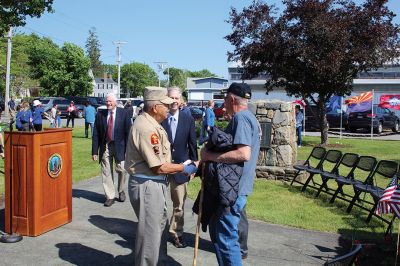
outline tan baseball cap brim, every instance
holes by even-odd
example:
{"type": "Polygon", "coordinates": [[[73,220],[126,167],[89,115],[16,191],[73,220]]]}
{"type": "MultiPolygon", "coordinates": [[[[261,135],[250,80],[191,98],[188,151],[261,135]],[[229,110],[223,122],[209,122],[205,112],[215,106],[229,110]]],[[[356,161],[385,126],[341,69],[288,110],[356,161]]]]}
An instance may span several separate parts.
{"type": "Polygon", "coordinates": [[[167,96],[167,97],[159,101],[165,104],[169,104],[168,105],[173,103],[176,101],[171,98],[167,96]]]}

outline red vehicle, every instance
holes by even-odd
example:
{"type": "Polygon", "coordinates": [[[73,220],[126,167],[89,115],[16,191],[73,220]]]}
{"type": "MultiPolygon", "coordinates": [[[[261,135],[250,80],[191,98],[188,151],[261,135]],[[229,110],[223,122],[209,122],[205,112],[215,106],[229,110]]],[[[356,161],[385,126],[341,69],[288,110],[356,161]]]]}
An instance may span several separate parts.
{"type": "Polygon", "coordinates": [[[223,119],[224,113],[224,103],[222,102],[215,102],[214,108],[213,110],[216,117],[216,119],[220,120],[223,119]]]}

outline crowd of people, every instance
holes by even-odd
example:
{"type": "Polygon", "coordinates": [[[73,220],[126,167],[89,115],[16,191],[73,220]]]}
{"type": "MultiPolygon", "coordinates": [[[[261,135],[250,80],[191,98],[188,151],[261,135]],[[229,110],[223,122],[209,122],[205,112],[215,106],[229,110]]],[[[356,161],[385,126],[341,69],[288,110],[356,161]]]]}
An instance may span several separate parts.
{"type": "MultiPolygon", "coordinates": [[[[230,121],[223,133],[230,141],[230,148],[220,150],[210,148],[218,144],[221,132],[215,127],[214,102],[209,100],[201,126],[201,135],[198,141],[196,136],[195,121],[189,109],[185,105],[180,88],[146,87],[144,93],[144,100],[140,113],[134,116],[132,105],[128,103],[123,107],[118,107],[117,98],[113,93],[106,96],[106,109],[97,110],[88,103],[84,109],[85,127],[85,137],[92,136],[92,160],[100,162],[102,183],[105,195],[104,207],[111,207],[116,201],[123,202],[128,198],[138,221],[134,251],[135,265],[163,265],[167,258],[167,240],[177,248],[185,248],[187,244],[184,235],[184,213],[188,182],[196,176],[217,180],[214,189],[222,195],[227,188],[224,180],[228,179],[237,184],[228,204],[221,199],[214,205],[215,209],[207,225],[219,265],[242,265],[242,259],[247,258],[247,237],[248,225],[245,210],[248,195],[252,192],[260,141],[260,129],[254,114],[247,109],[248,101],[251,97],[250,87],[244,83],[233,83],[224,93],[225,118],[230,121]],[[172,216],[167,218],[167,197],[172,199],[172,216]],[[236,167],[241,171],[233,173],[226,171],[228,165],[236,167]],[[118,177],[114,179],[114,169],[118,177]]],[[[32,106],[26,101],[16,105],[14,96],[9,103],[10,116],[16,121],[17,129],[23,131],[42,131],[43,117],[50,121],[50,127],[56,128],[61,127],[60,112],[57,105],[53,106],[49,113],[45,113],[42,104],[39,100],[34,100],[32,106]]],[[[72,100],[67,110],[67,126],[74,126],[76,108],[72,100]]]]}
{"type": "MultiPolygon", "coordinates": [[[[194,120],[189,110],[184,107],[181,90],[177,87],[167,89],[159,87],[147,87],[144,92],[144,101],[143,112],[132,121],[128,109],[118,108],[116,96],[110,93],[106,99],[107,110],[99,110],[95,116],[93,127],[92,150],[92,159],[100,162],[102,182],[105,194],[104,207],[111,207],[116,201],[125,202],[127,194],[138,221],[134,251],[135,265],[163,265],[167,258],[167,243],[168,239],[177,248],[183,248],[187,246],[184,236],[184,210],[188,183],[195,175],[199,175],[204,179],[206,174],[214,180],[230,179],[237,183],[236,192],[230,196],[231,201],[228,205],[222,200],[214,204],[216,208],[208,224],[209,233],[215,248],[218,265],[242,265],[242,261],[247,255],[247,236],[248,226],[245,210],[247,198],[252,192],[260,142],[260,129],[254,114],[247,109],[248,101],[251,97],[250,87],[244,83],[233,83],[225,92],[224,101],[226,116],[230,121],[223,133],[230,138],[230,149],[216,151],[210,148],[216,140],[220,131],[216,129],[212,110],[213,102],[209,102],[203,122],[200,142],[204,144],[199,152],[194,120]],[[241,174],[220,171],[231,165],[239,168],[241,174]],[[172,215],[168,220],[167,213],[167,196],[172,199],[172,215]],[[204,171],[198,170],[215,167],[216,171],[204,171]],[[112,178],[114,167],[119,179],[112,178]],[[124,178],[128,177],[127,186],[124,178]]],[[[217,190],[223,193],[225,184],[217,182],[217,190]]]]}

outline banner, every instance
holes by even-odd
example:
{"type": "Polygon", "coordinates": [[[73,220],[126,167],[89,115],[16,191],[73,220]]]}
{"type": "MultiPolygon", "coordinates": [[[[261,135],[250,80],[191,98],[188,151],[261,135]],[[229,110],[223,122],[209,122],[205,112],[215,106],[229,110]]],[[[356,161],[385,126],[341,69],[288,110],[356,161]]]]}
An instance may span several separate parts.
{"type": "Polygon", "coordinates": [[[341,110],[342,98],[342,96],[338,96],[334,95],[329,100],[329,101],[326,106],[327,112],[327,113],[332,112],[339,112],[336,110],[341,110]]]}
{"type": "Polygon", "coordinates": [[[379,106],[383,108],[389,108],[393,109],[400,110],[400,94],[396,95],[381,95],[380,100],[379,106]]]}
{"type": "Polygon", "coordinates": [[[372,105],[373,93],[372,91],[368,92],[362,93],[360,95],[354,96],[346,100],[345,101],[345,102],[348,106],[347,111],[347,113],[356,112],[364,112],[372,109],[372,105]]]}
{"type": "Polygon", "coordinates": [[[303,109],[306,105],[306,104],[304,100],[302,99],[300,100],[296,100],[291,103],[298,105],[300,105],[303,109]]]}

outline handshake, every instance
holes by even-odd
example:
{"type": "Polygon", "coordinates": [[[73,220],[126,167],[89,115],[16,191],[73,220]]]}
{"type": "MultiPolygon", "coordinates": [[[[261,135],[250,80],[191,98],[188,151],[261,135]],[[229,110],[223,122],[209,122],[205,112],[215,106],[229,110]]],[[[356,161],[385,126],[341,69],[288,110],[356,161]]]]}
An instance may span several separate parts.
{"type": "Polygon", "coordinates": [[[199,163],[198,161],[194,161],[188,160],[183,163],[184,167],[183,174],[187,175],[185,176],[190,176],[196,173],[198,168],[199,163]]]}

